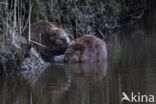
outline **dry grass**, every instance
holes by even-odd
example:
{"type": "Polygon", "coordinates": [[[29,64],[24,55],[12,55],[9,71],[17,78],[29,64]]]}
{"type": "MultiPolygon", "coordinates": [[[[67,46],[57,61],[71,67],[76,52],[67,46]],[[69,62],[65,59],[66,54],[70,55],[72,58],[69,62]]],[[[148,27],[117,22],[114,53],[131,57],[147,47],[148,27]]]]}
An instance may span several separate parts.
{"type": "MultiPolygon", "coordinates": [[[[7,8],[9,7],[7,2],[0,2],[0,37],[0,63],[2,67],[1,70],[4,71],[14,69],[17,67],[21,60],[22,61],[24,58],[24,52],[21,48],[21,44],[26,42],[25,38],[22,37],[22,34],[25,30],[30,20],[30,16],[26,17],[23,16],[23,15],[25,11],[21,11],[22,3],[21,5],[20,0],[14,0],[16,1],[12,4],[11,5],[15,8],[11,9],[7,8]]],[[[29,16],[31,14],[30,12],[29,16]]]]}

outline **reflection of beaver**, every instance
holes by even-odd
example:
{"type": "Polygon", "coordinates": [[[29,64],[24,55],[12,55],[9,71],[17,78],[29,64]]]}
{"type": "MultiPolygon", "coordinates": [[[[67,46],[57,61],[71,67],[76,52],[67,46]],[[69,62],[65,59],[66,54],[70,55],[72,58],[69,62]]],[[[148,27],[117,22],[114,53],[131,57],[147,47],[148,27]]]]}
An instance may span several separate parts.
{"type": "Polygon", "coordinates": [[[81,82],[86,81],[91,82],[89,81],[93,82],[100,81],[106,76],[107,70],[107,62],[100,62],[96,63],[93,63],[95,64],[89,63],[80,63],[70,64],[66,64],[66,69],[68,72],[72,80],[74,80],[73,83],[78,81],[81,82]]]}
{"type": "Polygon", "coordinates": [[[66,61],[70,63],[70,62],[74,63],[72,62],[95,62],[106,61],[107,57],[107,52],[106,45],[104,41],[100,39],[95,36],[91,36],[87,35],[85,36],[83,36],[77,39],[72,43],[71,43],[67,49],[66,49],[64,58],[65,60],[66,61]]]}
{"type": "Polygon", "coordinates": [[[35,90],[36,90],[42,91],[42,95],[43,94],[51,96],[60,96],[64,95],[65,92],[69,89],[70,85],[70,81],[69,77],[67,73],[64,69],[64,66],[58,65],[52,65],[48,67],[47,68],[47,69],[43,71],[41,75],[38,78],[34,84],[35,90]]]}
{"type": "Polygon", "coordinates": [[[97,63],[82,63],[66,64],[66,70],[69,74],[71,80],[70,84],[70,88],[68,92],[69,92],[68,94],[69,98],[72,98],[72,101],[80,101],[85,104],[87,102],[85,101],[93,102],[95,101],[99,103],[97,104],[105,104],[107,102],[107,98],[104,96],[107,95],[108,86],[106,85],[108,84],[107,81],[106,74],[107,76],[107,62],[99,62],[97,63]],[[94,98],[96,98],[96,100],[94,99],[89,99],[87,98],[92,98],[94,96],[94,98]],[[88,96],[83,96],[86,95],[88,96]],[[102,97],[103,99],[100,98],[102,97]]]}
{"type": "Polygon", "coordinates": [[[54,55],[58,55],[64,53],[65,50],[69,43],[69,38],[66,32],[62,29],[55,26],[49,22],[42,21],[38,21],[40,22],[37,22],[31,25],[31,44],[32,42],[34,47],[35,45],[35,47],[40,54],[42,58],[46,61],[49,61],[54,55]]]}

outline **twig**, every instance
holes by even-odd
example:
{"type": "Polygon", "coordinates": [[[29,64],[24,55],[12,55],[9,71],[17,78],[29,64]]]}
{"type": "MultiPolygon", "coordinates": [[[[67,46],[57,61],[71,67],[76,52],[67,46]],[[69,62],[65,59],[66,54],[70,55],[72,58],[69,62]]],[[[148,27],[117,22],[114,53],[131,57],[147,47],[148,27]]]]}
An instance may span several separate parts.
{"type": "Polygon", "coordinates": [[[34,43],[45,48],[46,48],[46,46],[35,41],[31,40],[29,41],[33,43],[34,43]]]}
{"type": "MultiPolygon", "coordinates": [[[[31,33],[30,35],[31,29],[31,10],[29,8],[29,35],[28,40],[30,44],[31,38],[31,33]]],[[[29,5],[31,5],[31,0],[29,0],[29,5]]]]}
{"type": "MultiPolygon", "coordinates": [[[[15,29],[17,25],[17,21],[16,23],[17,19],[16,16],[17,12],[17,8],[16,10],[17,4],[17,0],[15,0],[14,5],[14,24],[13,22],[14,26],[13,24],[14,29],[15,29]]],[[[15,43],[15,30],[12,35],[13,39],[13,43],[15,43]]]]}
{"type": "Polygon", "coordinates": [[[27,23],[28,25],[30,21],[29,20],[30,16],[31,17],[32,8],[33,4],[31,4],[29,12],[29,15],[25,25],[22,30],[22,34],[24,32],[27,26],[27,23]]]}
{"type": "Polygon", "coordinates": [[[103,38],[104,40],[105,38],[105,36],[100,29],[97,30],[103,38]]]}

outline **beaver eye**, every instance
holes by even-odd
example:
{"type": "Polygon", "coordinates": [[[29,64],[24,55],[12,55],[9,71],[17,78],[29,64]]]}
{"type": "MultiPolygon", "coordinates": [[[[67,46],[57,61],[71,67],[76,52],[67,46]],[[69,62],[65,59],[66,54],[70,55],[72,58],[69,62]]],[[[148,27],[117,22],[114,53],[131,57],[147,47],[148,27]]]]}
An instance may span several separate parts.
{"type": "Polygon", "coordinates": [[[48,28],[46,31],[49,32],[52,30],[48,28]]]}

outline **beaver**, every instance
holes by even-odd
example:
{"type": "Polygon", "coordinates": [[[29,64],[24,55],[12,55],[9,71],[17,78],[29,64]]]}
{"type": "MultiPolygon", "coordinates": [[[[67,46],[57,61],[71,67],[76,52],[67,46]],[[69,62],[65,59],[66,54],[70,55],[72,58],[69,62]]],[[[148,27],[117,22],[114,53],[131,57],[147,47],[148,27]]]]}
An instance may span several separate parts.
{"type": "MultiPolygon", "coordinates": [[[[60,28],[49,22],[43,21],[39,21],[37,22],[36,22],[31,25],[31,29],[30,33],[31,37],[31,45],[36,48],[36,49],[39,53],[44,61],[50,61],[51,58],[56,55],[63,54],[66,48],[70,42],[70,40],[68,34],[61,28],[60,28]]],[[[27,33],[27,37],[28,39],[28,35],[27,33]]]]}
{"type": "Polygon", "coordinates": [[[69,63],[73,63],[90,62],[97,62],[106,61],[107,59],[107,50],[106,43],[102,40],[99,38],[95,36],[88,35],[84,35],[86,36],[83,36],[79,38],[78,38],[69,45],[65,52],[64,56],[64,60],[69,63]]]}

